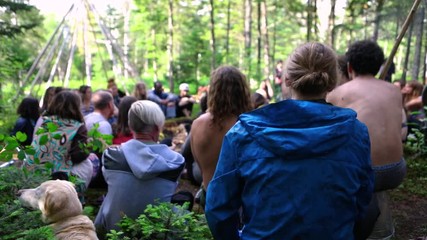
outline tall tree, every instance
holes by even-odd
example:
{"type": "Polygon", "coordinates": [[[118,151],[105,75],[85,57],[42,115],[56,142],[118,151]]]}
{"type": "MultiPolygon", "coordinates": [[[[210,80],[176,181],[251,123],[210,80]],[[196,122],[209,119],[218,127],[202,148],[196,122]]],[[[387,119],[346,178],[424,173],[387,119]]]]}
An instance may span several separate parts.
{"type": "Polygon", "coordinates": [[[251,73],[251,51],[252,31],[252,1],[250,0],[245,0],[244,3],[244,34],[245,50],[245,54],[244,56],[246,65],[245,67],[247,70],[247,74],[250,75],[251,73]]]}
{"type": "Polygon", "coordinates": [[[334,50],[335,48],[335,30],[334,32],[335,26],[335,16],[336,4],[336,0],[331,0],[330,3],[331,4],[330,8],[330,12],[328,20],[328,24],[327,37],[329,43],[334,50]]]}
{"type": "Polygon", "coordinates": [[[230,22],[231,14],[231,0],[228,0],[227,9],[227,22],[226,45],[226,62],[229,63],[230,61],[230,55],[229,51],[230,45],[230,39],[231,21],[230,22]]]}
{"type": "Polygon", "coordinates": [[[420,66],[421,56],[423,35],[424,25],[424,21],[425,13],[424,6],[422,6],[417,13],[417,16],[415,20],[414,18],[414,23],[417,29],[415,31],[416,42],[415,43],[414,56],[412,68],[412,79],[414,80],[418,80],[420,70],[420,66]]]}
{"type": "Polygon", "coordinates": [[[413,21],[410,25],[409,31],[408,32],[407,41],[406,52],[404,62],[403,71],[401,79],[404,81],[406,81],[406,77],[408,69],[409,62],[409,58],[411,45],[412,36],[414,24],[413,21]]]}
{"type": "Polygon", "coordinates": [[[169,85],[171,90],[175,89],[174,88],[173,69],[173,41],[174,27],[173,0],[168,0],[169,5],[168,12],[168,44],[167,48],[168,52],[168,71],[169,85]]]}
{"type": "Polygon", "coordinates": [[[306,34],[306,38],[307,42],[311,41],[312,39],[312,32],[313,14],[313,1],[315,0],[307,0],[306,13],[307,13],[306,22],[306,26],[307,26],[306,30],[307,30],[306,34]]]}
{"type": "Polygon", "coordinates": [[[211,65],[211,70],[214,70],[216,67],[216,49],[215,30],[215,23],[214,18],[215,20],[214,9],[215,11],[214,4],[214,0],[209,0],[210,8],[210,22],[211,40],[211,48],[212,52],[211,65]]]}
{"type": "Polygon", "coordinates": [[[372,39],[373,41],[377,41],[378,39],[379,30],[381,22],[381,18],[382,10],[384,5],[384,1],[386,0],[376,0],[376,6],[375,12],[374,29],[372,39]]]}
{"type": "Polygon", "coordinates": [[[257,59],[256,78],[258,80],[260,80],[261,76],[261,64],[262,46],[261,48],[262,42],[262,36],[261,23],[262,19],[261,8],[261,1],[263,0],[257,0],[257,34],[257,59]]]}
{"type": "Polygon", "coordinates": [[[265,78],[269,78],[270,74],[271,65],[270,56],[269,34],[268,29],[268,24],[267,15],[268,17],[267,9],[267,5],[266,0],[262,0],[260,1],[261,9],[261,30],[262,38],[264,49],[264,69],[263,73],[265,78]]]}

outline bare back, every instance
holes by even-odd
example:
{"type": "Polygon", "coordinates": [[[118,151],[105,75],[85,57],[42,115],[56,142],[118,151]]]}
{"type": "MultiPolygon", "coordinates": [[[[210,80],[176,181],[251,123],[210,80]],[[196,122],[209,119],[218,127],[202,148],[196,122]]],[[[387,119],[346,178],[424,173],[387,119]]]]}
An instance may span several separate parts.
{"type": "Polygon", "coordinates": [[[356,111],[359,120],[367,125],[371,143],[371,157],[373,166],[379,166],[398,162],[401,160],[403,153],[401,133],[402,113],[402,97],[400,91],[392,84],[385,81],[372,78],[360,78],[356,78],[338,87],[327,96],[327,101],[336,106],[350,108],[356,111]]]}
{"type": "Polygon", "coordinates": [[[228,131],[237,121],[237,117],[231,116],[225,119],[221,122],[222,128],[219,127],[218,124],[212,124],[212,115],[209,113],[205,113],[198,118],[193,122],[190,134],[191,149],[195,160],[199,164],[202,174],[204,187],[206,189],[214,174],[217,164],[223,140],[223,138],[228,131]]]}

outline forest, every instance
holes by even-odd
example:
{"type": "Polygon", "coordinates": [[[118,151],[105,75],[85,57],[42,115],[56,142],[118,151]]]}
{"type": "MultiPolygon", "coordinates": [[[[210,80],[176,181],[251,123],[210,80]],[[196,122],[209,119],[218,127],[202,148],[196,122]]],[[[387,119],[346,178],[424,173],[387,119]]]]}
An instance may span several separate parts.
{"type": "MultiPolygon", "coordinates": [[[[350,43],[368,38],[377,41],[384,51],[387,58],[396,49],[392,60],[395,66],[393,81],[406,81],[415,80],[426,84],[427,32],[425,28],[427,0],[215,0],[123,0],[100,11],[97,5],[87,0],[63,1],[71,4],[65,14],[45,14],[28,0],[0,0],[0,151],[6,158],[0,158],[0,163],[12,158],[22,136],[9,137],[10,130],[18,117],[16,111],[19,101],[29,94],[40,99],[49,85],[75,89],[82,85],[90,85],[94,89],[106,89],[108,78],[115,78],[120,89],[129,94],[137,82],[144,81],[150,89],[155,81],[161,81],[167,92],[177,93],[180,83],[189,83],[191,94],[196,95],[199,87],[208,85],[211,71],[222,65],[232,65],[239,68],[248,78],[254,92],[265,78],[273,83],[276,64],[279,60],[285,61],[291,52],[300,44],[311,41],[319,41],[332,47],[338,55],[344,55],[350,43]],[[397,50],[394,45],[401,36],[401,41],[397,50]]],[[[392,239],[402,240],[413,239],[427,239],[427,197],[426,130],[416,132],[414,139],[403,144],[408,167],[406,179],[400,186],[390,192],[390,201],[396,232],[392,239]]],[[[21,213],[22,207],[14,203],[16,187],[43,182],[45,177],[12,168],[16,171],[0,171],[0,190],[11,194],[0,194],[0,200],[7,198],[16,206],[7,208],[0,204],[0,222],[5,222],[17,216],[24,216],[16,223],[1,224],[0,232],[10,230],[9,239],[17,239],[16,234],[31,235],[15,229],[29,229],[42,224],[39,215],[28,218],[21,213]]],[[[179,227],[187,228],[189,224],[202,234],[210,233],[206,223],[194,220],[190,223],[187,218],[179,227]]],[[[85,209],[85,213],[93,218],[97,210],[89,205],[85,209]]],[[[120,233],[112,233],[112,239],[120,239],[120,233]]],[[[131,228],[135,223],[124,222],[131,228]]],[[[151,211],[165,211],[162,207],[151,211]]],[[[41,235],[45,232],[30,232],[41,235]]],[[[189,187],[181,183],[180,188],[189,187]]],[[[196,237],[192,239],[208,239],[196,237]]]]}
{"type": "MultiPolygon", "coordinates": [[[[76,88],[85,83],[95,88],[105,88],[107,78],[115,77],[126,92],[131,92],[136,81],[144,81],[151,87],[153,81],[162,81],[167,91],[176,92],[179,84],[185,82],[191,84],[190,92],[196,94],[198,86],[208,85],[211,70],[221,65],[233,65],[242,70],[250,80],[252,90],[256,90],[263,79],[273,79],[276,62],[285,59],[297,45],[310,41],[320,41],[328,44],[339,54],[344,54],[348,45],[356,40],[371,39],[378,41],[388,56],[414,3],[413,1],[385,0],[234,0],[161,0],[157,1],[143,0],[126,0],[116,6],[107,6],[105,11],[99,13],[89,1],[76,1],[66,16],[43,15],[29,0],[0,0],[0,98],[3,114],[14,110],[17,100],[28,94],[40,97],[48,85],[76,88]]],[[[397,70],[393,79],[425,81],[427,42],[422,40],[426,34],[424,27],[426,1],[421,1],[393,59],[397,70]]]]}

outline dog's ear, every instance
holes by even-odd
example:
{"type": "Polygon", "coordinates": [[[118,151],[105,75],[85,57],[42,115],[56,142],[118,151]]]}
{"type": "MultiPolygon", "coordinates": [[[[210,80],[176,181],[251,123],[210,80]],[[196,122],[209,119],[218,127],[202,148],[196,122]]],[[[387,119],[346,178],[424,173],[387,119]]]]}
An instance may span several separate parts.
{"type": "Polygon", "coordinates": [[[64,206],[67,200],[66,197],[67,197],[66,193],[56,190],[58,189],[52,188],[48,188],[45,192],[44,201],[39,202],[41,211],[42,211],[43,219],[47,223],[52,221],[55,220],[51,218],[54,214],[59,213],[64,206]]]}

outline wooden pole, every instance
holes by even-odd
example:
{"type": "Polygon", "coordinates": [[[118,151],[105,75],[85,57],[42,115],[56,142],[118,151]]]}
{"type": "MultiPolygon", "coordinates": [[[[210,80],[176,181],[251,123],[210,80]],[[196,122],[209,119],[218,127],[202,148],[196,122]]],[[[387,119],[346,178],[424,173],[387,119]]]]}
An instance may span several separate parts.
{"type": "Polygon", "coordinates": [[[63,17],[61,21],[56,28],[50,38],[46,44],[33,63],[24,80],[23,79],[22,87],[18,90],[16,95],[13,99],[12,101],[16,101],[16,100],[21,94],[23,89],[27,83],[30,77],[36,68],[42,57],[52,42],[55,38],[56,35],[59,31],[65,21],[65,20],[74,7],[74,4],[72,4],[70,8],[66,14],[63,17]]]}
{"type": "Polygon", "coordinates": [[[413,5],[402,27],[402,29],[398,36],[390,54],[384,66],[379,78],[384,79],[387,74],[388,70],[402,40],[406,32],[414,17],[416,11],[421,1],[422,0],[415,0],[413,5]]]}

